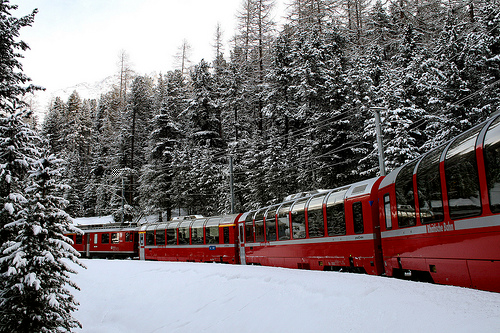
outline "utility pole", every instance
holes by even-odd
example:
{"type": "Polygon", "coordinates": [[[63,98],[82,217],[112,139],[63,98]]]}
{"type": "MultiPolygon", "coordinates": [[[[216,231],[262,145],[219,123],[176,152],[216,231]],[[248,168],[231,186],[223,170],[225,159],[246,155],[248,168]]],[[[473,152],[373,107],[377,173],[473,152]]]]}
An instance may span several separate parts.
{"type": "Polygon", "coordinates": [[[379,157],[379,163],[380,173],[381,177],[386,175],[385,166],[385,161],[383,144],[381,126],[380,114],[380,110],[386,110],[386,108],[384,107],[371,107],[370,109],[374,112],[375,116],[376,133],[377,137],[377,142],[379,157]]]}
{"type": "Polygon", "coordinates": [[[124,176],[122,173],[121,177],[122,187],[121,205],[122,212],[121,217],[121,223],[123,226],[124,222],[124,209],[125,191],[124,176]]]}
{"type": "Polygon", "coordinates": [[[229,162],[230,184],[231,202],[231,214],[234,214],[235,199],[234,196],[234,188],[233,169],[233,158],[231,154],[229,157],[229,162]]]}

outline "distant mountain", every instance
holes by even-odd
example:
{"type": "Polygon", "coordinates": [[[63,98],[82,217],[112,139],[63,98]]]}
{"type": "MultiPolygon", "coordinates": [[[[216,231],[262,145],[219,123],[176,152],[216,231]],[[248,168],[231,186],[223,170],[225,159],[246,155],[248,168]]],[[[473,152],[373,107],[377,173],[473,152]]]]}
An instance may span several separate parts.
{"type": "Polygon", "coordinates": [[[42,122],[52,102],[56,97],[60,97],[65,102],[73,92],[77,91],[81,99],[99,99],[101,95],[110,91],[114,85],[118,83],[118,80],[116,76],[107,76],[105,79],[91,83],[86,82],[77,84],[63,89],[40,91],[35,93],[35,96],[31,96],[27,98],[27,101],[35,112],[39,119],[40,123],[42,122]]]}
{"type": "Polygon", "coordinates": [[[65,101],[66,101],[73,92],[77,91],[81,99],[99,99],[102,94],[107,92],[111,90],[113,86],[119,82],[116,76],[109,76],[102,80],[92,83],[84,82],[76,85],[61,89],[56,90],[52,92],[50,98],[52,99],[58,97],[65,101]]]}

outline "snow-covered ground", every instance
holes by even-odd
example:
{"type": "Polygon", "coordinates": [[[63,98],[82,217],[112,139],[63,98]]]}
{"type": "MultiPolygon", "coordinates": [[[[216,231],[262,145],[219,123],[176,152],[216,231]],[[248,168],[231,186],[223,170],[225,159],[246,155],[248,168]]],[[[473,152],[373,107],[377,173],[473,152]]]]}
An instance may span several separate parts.
{"type": "Polygon", "coordinates": [[[309,271],[264,267],[215,264],[148,262],[132,260],[117,261],[95,260],[81,260],[89,268],[80,270],[73,278],[82,290],[73,292],[81,304],[79,310],[74,315],[83,325],[83,332],[115,333],[191,332],[420,332],[500,332],[500,294],[461,288],[412,282],[380,277],[343,273],[309,271]]]}

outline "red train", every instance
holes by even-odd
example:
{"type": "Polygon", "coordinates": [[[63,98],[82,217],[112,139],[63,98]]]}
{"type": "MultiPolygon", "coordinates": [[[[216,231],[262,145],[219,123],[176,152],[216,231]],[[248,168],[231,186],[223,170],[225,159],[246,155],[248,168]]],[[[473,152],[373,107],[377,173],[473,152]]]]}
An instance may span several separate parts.
{"type": "Polygon", "coordinates": [[[137,257],[138,251],[138,238],[137,227],[133,226],[125,226],[118,223],[110,223],[108,224],[90,225],[78,226],[83,232],[83,234],[68,234],[67,236],[73,240],[73,247],[83,256],[89,258],[130,258],[137,257]]]}
{"type": "Polygon", "coordinates": [[[321,192],[242,214],[217,217],[178,220],[165,223],[146,224],[135,230],[138,235],[138,255],[141,260],[157,260],[236,263],[319,270],[348,271],[413,279],[500,292],[500,117],[497,116],[460,135],[446,144],[395,170],[385,177],[378,177],[332,190],[321,192]]]}

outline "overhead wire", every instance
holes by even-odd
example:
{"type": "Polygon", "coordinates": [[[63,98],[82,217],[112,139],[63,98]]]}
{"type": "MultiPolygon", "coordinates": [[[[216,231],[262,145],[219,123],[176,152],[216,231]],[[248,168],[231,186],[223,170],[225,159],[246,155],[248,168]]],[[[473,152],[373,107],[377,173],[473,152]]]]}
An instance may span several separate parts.
{"type": "MultiPolygon", "coordinates": [[[[340,121],[349,118],[354,112],[359,112],[359,108],[354,107],[344,111],[338,111],[334,114],[318,121],[313,121],[308,125],[294,131],[277,136],[262,142],[263,147],[267,147],[285,140],[293,140],[301,137],[309,133],[311,129],[321,129],[329,125],[333,121],[340,121]]],[[[359,143],[352,146],[343,147],[339,147],[329,152],[313,157],[305,157],[302,159],[298,159],[288,164],[285,170],[289,171],[305,163],[311,163],[311,159],[316,160],[346,149],[352,149],[366,143],[359,143]]],[[[438,113],[445,113],[455,105],[459,105],[471,99],[475,96],[493,87],[498,84],[500,79],[460,99],[442,111],[437,110],[426,114],[431,115],[435,115],[438,113]]],[[[213,158],[221,158],[230,155],[236,155],[248,152],[248,146],[243,146],[232,149],[228,149],[214,154],[213,158]]],[[[315,171],[330,167],[337,166],[347,162],[343,161],[338,163],[329,164],[325,164],[314,169],[310,169],[307,171],[315,171]]],[[[472,26],[465,30],[457,40],[465,38],[471,30],[478,26],[478,22],[475,22],[472,26]]],[[[412,124],[416,126],[421,126],[427,122],[431,121],[431,119],[420,119],[412,124]]],[[[392,83],[389,87],[389,90],[403,83],[403,79],[392,83]]],[[[281,176],[279,179],[272,180],[268,180],[263,184],[270,184],[282,180],[281,176]]],[[[233,175],[248,175],[248,171],[233,173],[233,175]]],[[[259,175],[250,176],[250,180],[260,179],[259,175]]],[[[192,195],[208,196],[217,194],[188,194],[192,195]]],[[[488,31],[490,32],[499,28],[496,26],[488,31]]],[[[458,54],[447,60],[452,60],[459,56],[458,54]]],[[[244,189],[234,191],[238,193],[245,191],[244,189]]],[[[297,174],[291,173],[292,176],[297,174]]]]}

